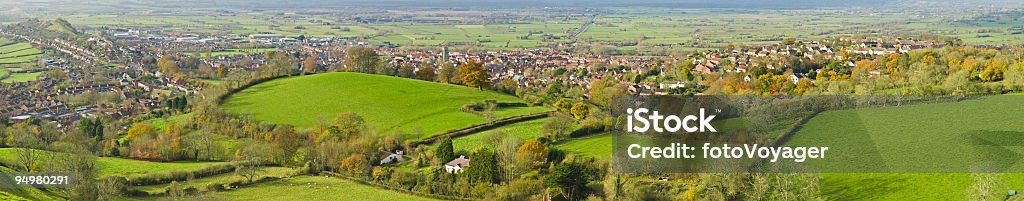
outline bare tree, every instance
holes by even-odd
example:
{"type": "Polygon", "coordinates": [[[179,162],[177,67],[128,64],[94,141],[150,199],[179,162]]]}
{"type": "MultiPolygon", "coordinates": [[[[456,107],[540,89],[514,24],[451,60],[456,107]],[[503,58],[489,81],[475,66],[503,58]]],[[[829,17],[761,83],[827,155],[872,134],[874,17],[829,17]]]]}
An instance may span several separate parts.
{"type": "Polygon", "coordinates": [[[14,147],[18,147],[20,149],[16,149],[17,160],[17,164],[21,167],[23,172],[32,172],[36,167],[36,166],[43,157],[44,152],[37,149],[41,144],[40,140],[31,134],[24,132],[14,132],[14,140],[12,144],[14,147]]]}
{"type": "Polygon", "coordinates": [[[189,152],[196,161],[205,160],[214,160],[214,148],[217,147],[211,134],[204,132],[202,132],[197,134],[186,136],[184,143],[186,151],[189,152]]]}
{"type": "Polygon", "coordinates": [[[270,149],[266,144],[260,143],[254,143],[239,149],[233,162],[236,167],[236,173],[246,178],[248,183],[252,183],[253,179],[260,173],[260,169],[266,162],[270,149]]]}
{"type": "Polygon", "coordinates": [[[71,200],[96,200],[99,195],[95,179],[98,169],[96,165],[96,157],[84,147],[80,145],[68,144],[64,144],[56,147],[62,153],[55,153],[52,157],[55,161],[58,167],[63,171],[69,172],[74,179],[75,183],[71,188],[67,190],[71,200]]]}

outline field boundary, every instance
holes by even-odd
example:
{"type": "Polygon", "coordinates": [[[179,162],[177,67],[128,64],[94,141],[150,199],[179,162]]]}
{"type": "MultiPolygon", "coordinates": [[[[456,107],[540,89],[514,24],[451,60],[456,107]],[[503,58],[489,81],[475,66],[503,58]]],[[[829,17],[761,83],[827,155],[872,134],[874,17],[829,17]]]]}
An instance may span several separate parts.
{"type": "Polygon", "coordinates": [[[431,144],[438,140],[448,137],[452,138],[464,136],[476,133],[501,127],[510,124],[549,117],[554,112],[544,112],[542,113],[538,113],[530,114],[508,117],[489,122],[451,130],[420,140],[414,141],[411,145],[427,144],[431,144]]]}

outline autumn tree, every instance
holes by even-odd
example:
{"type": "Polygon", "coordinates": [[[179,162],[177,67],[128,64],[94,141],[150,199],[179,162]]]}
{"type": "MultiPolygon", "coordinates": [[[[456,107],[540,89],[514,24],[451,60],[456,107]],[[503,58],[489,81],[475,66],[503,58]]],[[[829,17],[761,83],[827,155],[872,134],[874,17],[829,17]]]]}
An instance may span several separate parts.
{"type": "Polygon", "coordinates": [[[162,57],[157,61],[157,66],[159,71],[164,74],[170,76],[176,75],[179,71],[179,67],[176,60],[172,56],[166,55],[162,57]]]}
{"type": "Polygon", "coordinates": [[[439,64],[439,73],[437,79],[440,82],[450,84],[457,84],[462,82],[458,77],[459,73],[459,69],[450,62],[446,61],[441,61],[439,64]]]}
{"type": "Polygon", "coordinates": [[[1002,80],[1004,76],[1004,72],[1006,72],[1008,68],[1008,62],[1003,59],[997,59],[993,58],[988,60],[985,65],[985,68],[980,72],[979,76],[980,80],[985,81],[998,81],[1002,80]]]}
{"type": "Polygon", "coordinates": [[[626,94],[626,88],[618,83],[620,82],[610,78],[604,78],[592,82],[591,85],[590,92],[592,99],[596,105],[606,107],[610,107],[614,97],[626,94]]]}
{"type": "Polygon", "coordinates": [[[958,70],[949,74],[945,79],[942,84],[943,88],[956,94],[961,95],[965,94],[967,90],[970,83],[969,78],[970,75],[967,71],[958,70]]]}
{"type": "Polygon", "coordinates": [[[296,151],[300,145],[298,135],[294,129],[291,125],[280,125],[275,127],[272,131],[265,136],[265,141],[270,142],[274,145],[280,148],[289,153],[292,153],[296,151]]]}
{"type": "Polygon", "coordinates": [[[521,166],[525,167],[529,167],[533,166],[537,163],[545,162],[548,151],[546,147],[540,142],[536,140],[528,140],[521,145],[518,150],[516,154],[516,159],[521,166]]]}
{"type": "Polygon", "coordinates": [[[427,62],[424,62],[420,63],[419,68],[416,72],[416,78],[421,80],[430,81],[434,81],[437,79],[436,68],[431,64],[427,62]]]}
{"type": "Polygon", "coordinates": [[[801,95],[805,94],[814,86],[810,79],[806,78],[801,78],[797,82],[795,87],[792,92],[793,95],[801,95]]]}
{"type": "Polygon", "coordinates": [[[346,50],[346,54],[344,59],[345,71],[350,72],[376,73],[376,69],[381,63],[379,59],[375,50],[371,48],[367,47],[359,46],[351,47],[346,50]]]}
{"type": "Polygon", "coordinates": [[[259,71],[265,73],[270,76],[281,76],[286,75],[290,76],[298,70],[297,66],[299,65],[295,58],[287,54],[280,52],[275,51],[271,51],[266,53],[268,60],[267,64],[261,65],[259,71]]]}
{"type": "Polygon", "coordinates": [[[353,154],[341,161],[339,168],[344,171],[351,174],[365,174],[370,166],[370,164],[367,158],[364,154],[357,153],[353,153],[353,154]]]}
{"type": "Polygon", "coordinates": [[[553,117],[549,117],[547,121],[544,122],[541,129],[541,134],[551,141],[554,142],[567,138],[572,131],[572,126],[576,123],[571,119],[563,115],[554,115],[553,117]]]}
{"type": "Polygon", "coordinates": [[[303,74],[313,73],[316,72],[319,66],[315,58],[316,57],[308,57],[303,60],[302,66],[303,64],[303,74]]]}
{"type": "Polygon", "coordinates": [[[1012,85],[1017,85],[1019,86],[1024,85],[1024,61],[1021,61],[1016,63],[1009,67],[1006,73],[1005,74],[1005,81],[1012,85]]]}
{"type": "Polygon", "coordinates": [[[586,118],[587,114],[589,114],[589,106],[585,103],[581,102],[577,102],[579,103],[574,104],[571,109],[570,111],[574,118],[578,119],[582,119],[586,118]]]}
{"type": "Polygon", "coordinates": [[[332,121],[333,125],[329,127],[331,133],[339,136],[342,138],[347,138],[358,134],[362,132],[365,128],[366,121],[360,116],[355,113],[349,112],[344,112],[337,115],[332,121]]]}
{"type": "Polygon", "coordinates": [[[768,73],[770,74],[764,74],[757,77],[757,83],[758,89],[762,95],[769,95],[780,92],[784,92],[784,88],[785,89],[789,87],[794,83],[790,82],[787,77],[783,75],[775,75],[768,73]]]}
{"type": "Polygon", "coordinates": [[[155,133],[155,129],[151,124],[143,122],[139,122],[141,123],[136,123],[132,125],[132,127],[128,130],[127,137],[128,140],[132,140],[144,135],[154,135],[155,133]]]}
{"type": "Polygon", "coordinates": [[[479,62],[472,61],[460,65],[459,72],[459,77],[463,83],[470,87],[478,88],[480,91],[489,86],[488,78],[489,78],[488,72],[486,68],[479,62]]]}
{"type": "Polygon", "coordinates": [[[561,98],[552,105],[555,106],[556,110],[564,112],[571,112],[571,109],[573,105],[568,99],[562,98],[561,98]]]}
{"type": "Polygon", "coordinates": [[[415,68],[416,67],[411,64],[407,63],[404,63],[399,65],[398,74],[396,74],[400,77],[409,78],[415,78],[415,68]]]}

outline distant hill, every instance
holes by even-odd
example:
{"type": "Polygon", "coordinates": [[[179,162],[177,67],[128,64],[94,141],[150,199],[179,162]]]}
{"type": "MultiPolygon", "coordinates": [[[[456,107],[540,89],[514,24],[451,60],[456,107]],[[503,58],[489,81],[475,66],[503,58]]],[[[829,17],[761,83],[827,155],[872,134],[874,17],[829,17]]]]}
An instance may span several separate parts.
{"type": "Polygon", "coordinates": [[[96,0],[90,1],[68,0],[40,0],[27,2],[20,1],[0,2],[0,8],[7,7],[29,10],[39,9],[46,10],[72,9],[76,11],[91,10],[102,10],[106,8],[117,8],[121,10],[150,10],[154,8],[194,8],[217,9],[263,9],[286,8],[306,8],[311,9],[337,7],[392,7],[396,8],[437,7],[470,8],[517,8],[554,7],[600,8],[605,7],[649,7],[672,8],[777,8],[781,9],[794,8],[838,7],[890,7],[894,5],[962,5],[966,6],[979,5],[1021,6],[1022,2],[1018,0],[864,0],[708,0],[565,0],[558,1],[542,0],[430,0],[426,1],[418,0],[266,0],[262,1],[234,0],[207,1],[197,0],[168,0],[164,1],[146,0],[96,0]]]}
{"type": "Polygon", "coordinates": [[[47,22],[50,24],[47,28],[47,29],[59,32],[73,35],[77,35],[79,33],[70,23],[65,20],[61,18],[57,18],[57,19],[47,22]]]}

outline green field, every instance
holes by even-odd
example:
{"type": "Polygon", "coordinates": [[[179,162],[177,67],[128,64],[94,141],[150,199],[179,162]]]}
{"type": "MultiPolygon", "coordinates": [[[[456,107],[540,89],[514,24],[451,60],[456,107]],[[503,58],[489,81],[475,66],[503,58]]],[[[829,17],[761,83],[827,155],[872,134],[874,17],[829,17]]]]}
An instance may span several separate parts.
{"type": "Polygon", "coordinates": [[[43,54],[39,49],[33,48],[31,44],[27,43],[16,43],[11,41],[7,39],[0,39],[0,64],[9,64],[32,63],[36,61],[38,55],[43,54]]]}
{"type": "Polygon", "coordinates": [[[188,114],[175,115],[163,118],[157,118],[146,120],[145,122],[155,126],[153,127],[161,130],[164,129],[167,125],[169,123],[184,123],[187,119],[191,117],[191,113],[186,113],[188,114]]]}
{"type": "MultiPolygon", "coordinates": [[[[485,118],[477,115],[460,111],[463,105],[492,99],[501,102],[523,102],[514,96],[460,86],[386,76],[354,73],[326,73],[313,75],[278,79],[259,84],[248,88],[227,98],[223,105],[228,110],[237,113],[252,114],[258,120],[274,123],[292,124],[301,127],[311,127],[322,121],[328,122],[338,114],[344,112],[353,112],[363,117],[369,125],[381,132],[389,132],[400,131],[412,138],[423,138],[449,130],[486,122],[485,118]],[[414,136],[418,129],[422,135],[414,136]]],[[[542,112],[549,110],[542,107],[500,109],[494,112],[495,117],[504,117],[542,112]]]]}
{"type": "Polygon", "coordinates": [[[470,44],[489,49],[500,49],[529,48],[552,45],[558,42],[568,42],[569,31],[579,27],[583,21],[575,20],[560,21],[553,20],[530,23],[516,24],[473,24],[469,25],[455,24],[421,24],[399,23],[386,23],[373,26],[374,29],[386,31],[388,34],[376,36],[371,40],[377,42],[384,42],[417,48],[434,48],[445,42],[470,44]],[[557,39],[544,39],[543,34],[548,34],[559,38],[557,39]]]}
{"type": "Polygon", "coordinates": [[[38,80],[39,76],[44,72],[35,72],[33,73],[16,73],[10,74],[7,78],[0,81],[0,82],[7,83],[22,82],[26,82],[38,80]]]}
{"type": "MultiPolygon", "coordinates": [[[[232,172],[207,177],[199,178],[189,181],[177,183],[181,188],[194,187],[198,189],[206,188],[207,184],[214,182],[225,184],[236,181],[244,181],[245,178],[232,172]]],[[[264,167],[260,169],[260,175],[257,177],[276,177],[280,178],[290,176],[294,174],[296,170],[291,168],[283,167],[264,167]]],[[[135,187],[135,189],[142,190],[151,193],[157,193],[164,192],[170,184],[166,183],[167,184],[162,184],[142,186],[135,187]]]]}
{"type": "Polygon", "coordinates": [[[216,193],[217,196],[226,197],[237,200],[354,200],[401,200],[405,201],[424,200],[435,200],[432,199],[390,191],[361,184],[339,178],[322,176],[298,176],[241,188],[234,190],[216,193]]]}
{"type": "Polygon", "coordinates": [[[557,148],[574,154],[580,154],[578,155],[593,157],[599,159],[610,159],[612,155],[613,143],[613,135],[610,133],[603,133],[601,134],[596,134],[584,137],[576,138],[564,143],[556,145],[557,148]]]}
{"type": "MultiPolygon", "coordinates": [[[[116,175],[129,176],[127,175],[142,174],[156,172],[162,172],[178,170],[184,170],[201,168],[208,165],[224,163],[225,162],[156,162],[144,161],[110,157],[97,157],[98,169],[98,176],[116,175]]],[[[0,158],[8,160],[13,160],[17,158],[15,148],[0,148],[0,158]]]]}
{"type": "MultiPolygon", "coordinates": [[[[1015,158],[1024,153],[1024,147],[1020,140],[1024,132],[1024,108],[1020,107],[1024,102],[1024,96],[1014,95],[1001,95],[949,103],[923,104],[898,107],[866,108],[824,112],[813,118],[794,136],[787,142],[785,146],[829,146],[833,154],[829,160],[807,161],[809,166],[841,170],[845,168],[857,169],[861,172],[916,172],[913,170],[953,170],[985,163],[998,168],[1020,170],[1022,165],[1015,158]]],[[[965,198],[966,189],[975,181],[967,173],[917,174],[866,174],[844,173],[840,174],[825,174],[824,181],[826,194],[841,198],[853,198],[911,200],[954,198],[965,198]]],[[[1024,188],[1024,174],[1003,174],[999,176],[1016,189],[1024,188]]],[[[1002,194],[1009,189],[995,189],[1002,194]]]]}
{"type": "Polygon", "coordinates": [[[228,162],[155,162],[143,161],[119,158],[105,157],[101,157],[97,159],[100,169],[99,176],[114,175],[127,175],[142,174],[156,172],[162,172],[180,170],[198,169],[208,165],[227,163],[228,162]]]}
{"type": "Polygon", "coordinates": [[[935,12],[929,9],[910,9],[888,10],[826,8],[810,9],[681,8],[615,8],[605,10],[574,13],[528,9],[505,9],[481,11],[392,11],[391,15],[437,20],[425,23],[403,22],[370,22],[365,24],[346,20],[337,20],[334,16],[321,14],[289,15],[268,11],[259,11],[222,15],[218,13],[198,11],[180,11],[175,14],[109,14],[76,14],[62,17],[77,26],[88,27],[115,27],[240,36],[257,33],[273,33],[288,36],[365,38],[369,43],[392,44],[414,49],[437,49],[440,44],[447,43],[454,47],[489,50],[544,47],[573,41],[574,34],[587,24],[591,24],[577,37],[584,42],[606,45],[612,50],[624,52],[656,52],[718,48],[731,44],[774,44],[788,37],[807,39],[822,39],[836,36],[881,34],[894,35],[929,33],[956,37],[969,44],[1020,44],[1024,39],[1024,34],[1016,30],[1024,19],[1012,12],[935,12]],[[482,21],[474,16],[514,16],[519,19],[482,21]],[[592,25],[589,19],[595,15],[592,25]]]}
{"type": "Polygon", "coordinates": [[[494,129],[472,134],[456,138],[452,141],[454,149],[470,151],[474,150],[485,145],[486,138],[490,132],[500,132],[507,136],[515,136],[525,140],[530,140],[535,139],[541,136],[541,127],[547,119],[537,119],[535,120],[526,121],[507,125],[494,129]]]}
{"type": "Polygon", "coordinates": [[[150,16],[146,15],[95,15],[89,14],[64,16],[69,22],[77,26],[90,26],[94,27],[107,26],[125,27],[143,29],[165,29],[169,30],[212,34],[245,35],[266,32],[291,36],[301,35],[312,36],[353,37],[357,36],[374,34],[374,30],[354,24],[340,24],[326,18],[313,17],[307,18],[275,18],[272,13],[257,13],[234,16],[212,16],[204,14],[184,14],[172,17],[163,15],[150,16]],[[323,21],[331,24],[327,25],[315,21],[323,21]]]}

